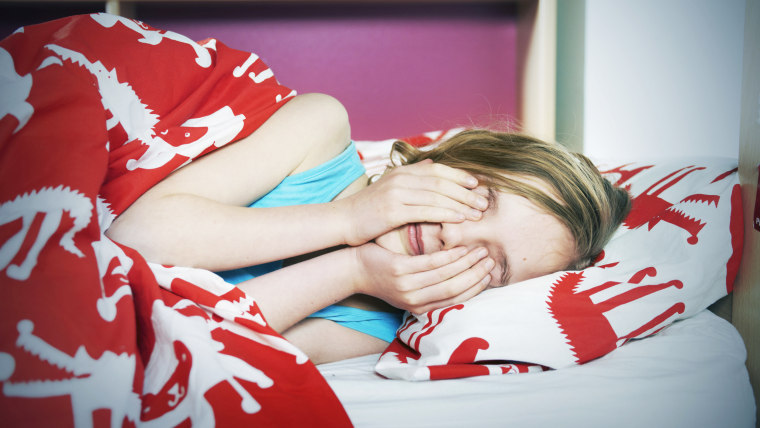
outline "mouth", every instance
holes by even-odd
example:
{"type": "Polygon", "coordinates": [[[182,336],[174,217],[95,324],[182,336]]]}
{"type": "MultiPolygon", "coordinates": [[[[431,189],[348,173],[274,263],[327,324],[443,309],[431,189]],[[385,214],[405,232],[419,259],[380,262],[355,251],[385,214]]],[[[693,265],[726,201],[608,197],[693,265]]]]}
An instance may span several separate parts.
{"type": "Polygon", "coordinates": [[[411,249],[414,255],[420,255],[424,254],[424,245],[422,239],[421,229],[419,223],[409,224],[407,227],[407,234],[410,246],[411,249]]]}

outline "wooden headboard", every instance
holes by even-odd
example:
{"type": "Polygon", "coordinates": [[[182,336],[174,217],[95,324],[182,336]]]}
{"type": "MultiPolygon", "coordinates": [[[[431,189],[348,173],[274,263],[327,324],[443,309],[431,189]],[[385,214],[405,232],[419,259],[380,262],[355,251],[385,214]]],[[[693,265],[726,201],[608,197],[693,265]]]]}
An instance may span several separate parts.
{"type": "MultiPolygon", "coordinates": [[[[743,68],[742,97],[739,164],[739,172],[742,188],[745,236],[743,257],[733,294],[731,320],[744,339],[748,354],[747,365],[755,394],[756,407],[760,410],[760,221],[756,216],[760,214],[756,212],[758,188],[758,169],[760,165],[760,1],[748,0],[746,4],[743,68]]],[[[760,411],[758,410],[758,426],[760,426],[760,411]]]]}

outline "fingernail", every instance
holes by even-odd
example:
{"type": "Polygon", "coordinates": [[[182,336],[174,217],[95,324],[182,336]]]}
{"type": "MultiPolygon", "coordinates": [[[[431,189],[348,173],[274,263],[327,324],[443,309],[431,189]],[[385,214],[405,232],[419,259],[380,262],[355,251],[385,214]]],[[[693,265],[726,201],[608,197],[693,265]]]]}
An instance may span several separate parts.
{"type": "Polygon", "coordinates": [[[478,184],[478,182],[476,178],[469,176],[471,177],[467,177],[466,182],[467,185],[471,187],[476,187],[478,184]]]}
{"type": "Polygon", "coordinates": [[[487,254],[487,249],[483,248],[481,248],[477,251],[476,255],[478,258],[482,258],[486,256],[487,254]]]}
{"type": "Polygon", "coordinates": [[[485,266],[489,271],[494,267],[495,263],[493,259],[489,258],[485,261],[485,266]]]}
{"type": "Polygon", "coordinates": [[[482,216],[482,211],[474,209],[470,209],[472,210],[469,210],[469,218],[475,220],[477,220],[481,218],[482,216]]]}
{"type": "Polygon", "coordinates": [[[485,198],[481,197],[477,199],[476,204],[476,205],[482,209],[486,209],[488,206],[488,200],[485,198]]]}

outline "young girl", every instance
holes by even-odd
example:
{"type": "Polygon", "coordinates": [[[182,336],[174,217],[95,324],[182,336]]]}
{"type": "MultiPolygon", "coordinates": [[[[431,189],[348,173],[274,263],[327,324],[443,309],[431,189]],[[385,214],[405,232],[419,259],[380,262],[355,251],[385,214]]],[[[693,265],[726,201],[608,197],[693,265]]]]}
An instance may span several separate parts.
{"type": "Polygon", "coordinates": [[[630,205],[626,192],[613,188],[583,156],[570,154],[559,146],[508,134],[479,131],[464,132],[434,151],[422,152],[401,144],[395,148],[404,161],[370,186],[351,142],[347,115],[341,103],[326,95],[308,94],[292,99],[250,136],[213,152],[176,171],[147,192],[118,217],[107,232],[110,238],[139,250],[150,262],[199,267],[216,271],[252,296],[264,313],[268,323],[319,363],[382,351],[400,323],[401,309],[419,313],[465,301],[489,287],[509,284],[564,269],[585,267],[591,262],[623,218],[630,205]],[[284,267],[278,261],[308,254],[308,258],[284,267]]]}

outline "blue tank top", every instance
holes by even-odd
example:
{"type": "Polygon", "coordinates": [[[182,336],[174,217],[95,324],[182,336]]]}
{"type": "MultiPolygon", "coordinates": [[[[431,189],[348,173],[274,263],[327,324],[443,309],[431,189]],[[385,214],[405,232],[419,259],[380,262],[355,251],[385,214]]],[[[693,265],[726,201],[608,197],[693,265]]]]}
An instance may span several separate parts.
{"type": "MultiPolygon", "coordinates": [[[[307,204],[324,203],[332,200],[349,185],[364,174],[365,170],[361,162],[353,141],[341,154],[325,163],[309,170],[286,177],[279,185],[250,205],[250,207],[272,207],[307,204]]],[[[339,305],[331,305],[311,315],[312,317],[328,319],[344,326],[381,339],[387,342],[393,341],[396,331],[402,320],[403,311],[389,312],[371,311],[339,305]]],[[[236,284],[273,271],[282,268],[282,260],[233,270],[216,272],[229,283],[236,284]]]]}

